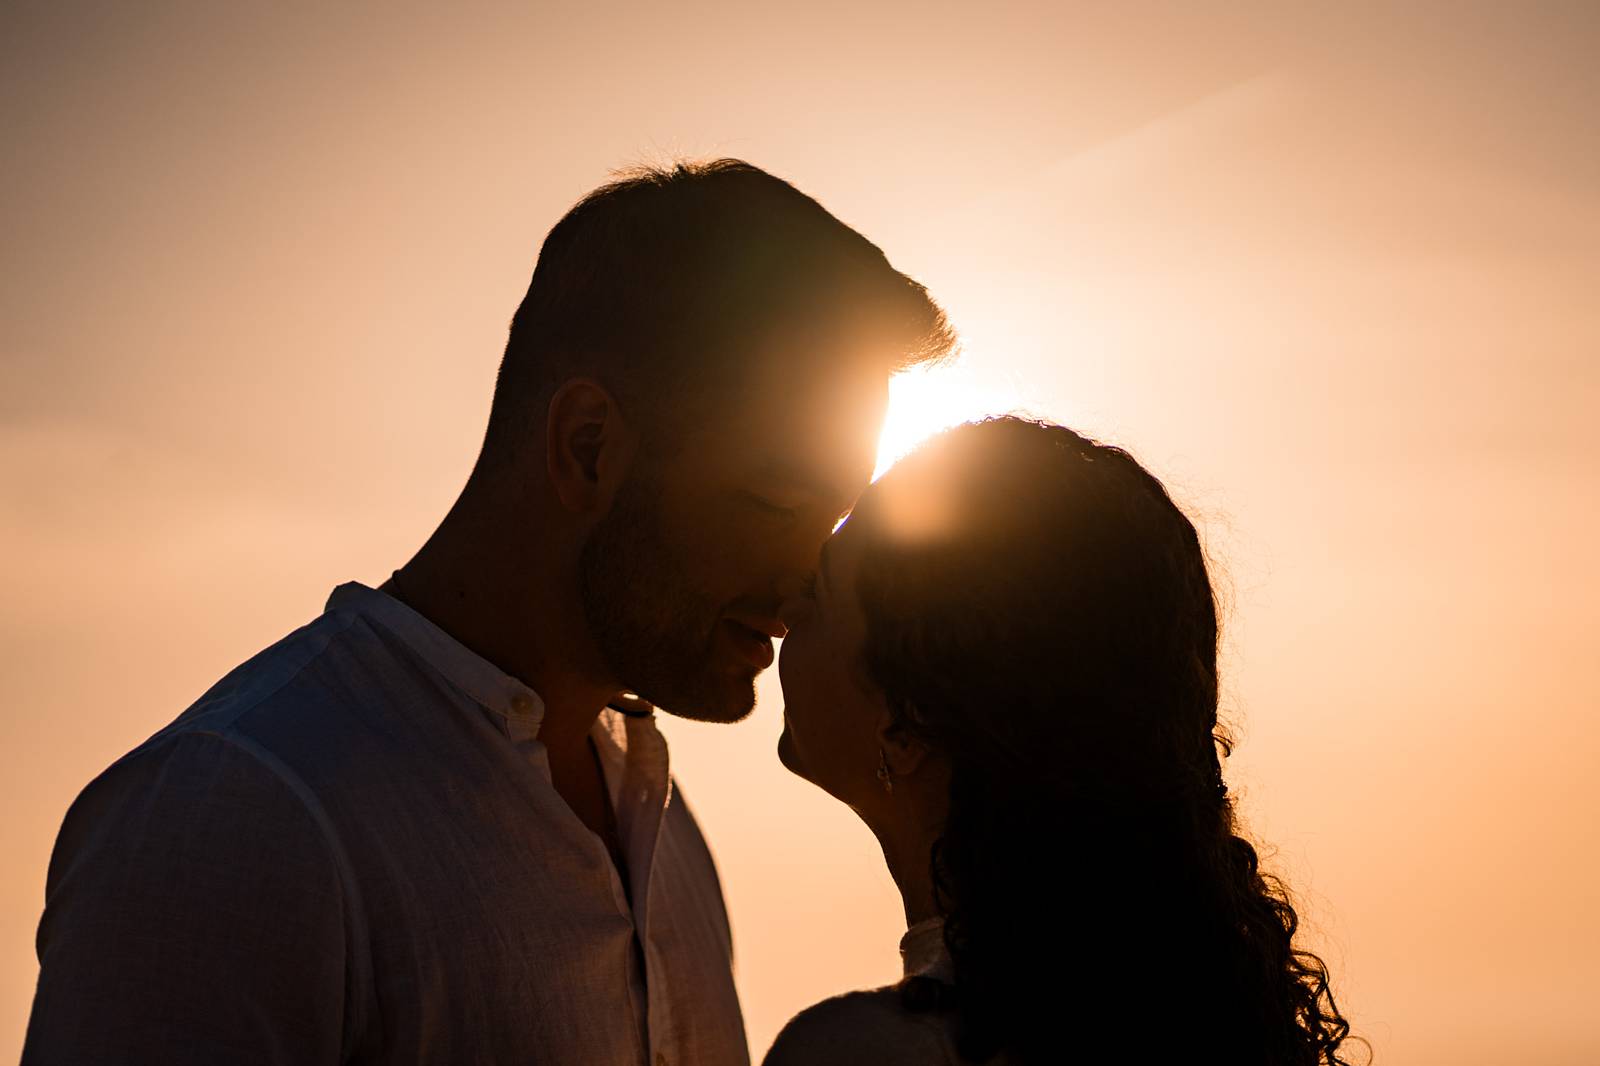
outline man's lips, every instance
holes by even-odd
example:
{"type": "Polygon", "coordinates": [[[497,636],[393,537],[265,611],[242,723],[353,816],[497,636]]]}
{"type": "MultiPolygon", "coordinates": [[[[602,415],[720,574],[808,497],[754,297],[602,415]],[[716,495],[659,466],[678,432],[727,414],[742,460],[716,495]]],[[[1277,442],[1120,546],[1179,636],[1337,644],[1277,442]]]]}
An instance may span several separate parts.
{"type": "Polygon", "coordinates": [[[782,639],[787,633],[787,627],[775,617],[743,616],[738,616],[727,619],[730,621],[773,639],[782,639]]]}

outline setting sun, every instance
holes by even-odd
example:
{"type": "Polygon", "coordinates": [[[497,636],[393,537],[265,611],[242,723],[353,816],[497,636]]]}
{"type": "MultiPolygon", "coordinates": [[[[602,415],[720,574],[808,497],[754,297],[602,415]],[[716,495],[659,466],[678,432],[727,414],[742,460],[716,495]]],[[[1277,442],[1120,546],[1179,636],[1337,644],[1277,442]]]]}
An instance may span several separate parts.
{"type": "Polygon", "coordinates": [[[987,376],[981,375],[964,359],[955,365],[940,368],[911,370],[898,375],[890,382],[890,402],[879,442],[874,480],[928,437],[958,424],[995,414],[1018,413],[1022,398],[1016,389],[1004,387],[987,376]]]}

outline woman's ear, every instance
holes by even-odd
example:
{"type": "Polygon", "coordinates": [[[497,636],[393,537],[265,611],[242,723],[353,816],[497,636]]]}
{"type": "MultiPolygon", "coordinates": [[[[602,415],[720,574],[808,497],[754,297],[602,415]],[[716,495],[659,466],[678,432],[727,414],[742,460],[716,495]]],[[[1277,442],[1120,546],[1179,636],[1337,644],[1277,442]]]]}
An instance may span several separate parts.
{"type": "Polygon", "coordinates": [[[932,749],[893,716],[885,703],[879,715],[876,733],[879,747],[883,753],[891,774],[898,776],[909,776],[921,768],[933,755],[932,749]]]}
{"type": "Polygon", "coordinates": [[[636,435],[623,416],[615,398],[604,386],[589,378],[574,378],[561,385],[551,397],[547,410],[545,452],[548,477],[558,499],[567,510],[581,514],[602,513],[607,510],[633,459],[637,443],[636,435]]]}

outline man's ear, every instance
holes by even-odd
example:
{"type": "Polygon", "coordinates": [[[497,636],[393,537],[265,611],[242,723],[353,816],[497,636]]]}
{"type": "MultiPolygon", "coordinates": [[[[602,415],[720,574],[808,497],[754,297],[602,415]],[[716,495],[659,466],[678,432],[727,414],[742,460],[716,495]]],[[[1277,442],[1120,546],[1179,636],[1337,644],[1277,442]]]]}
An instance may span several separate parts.
{"type": "Polygon", "coordinates": [[[635,455],[636,435],[623,417],[615,398],[604,386],[589,378],[574,378],[561,385],[551,397],[547,410],[545,450],[548,476],[559,501],[570,511],[581,514],[603,513],[608,508],[635,455]]]}

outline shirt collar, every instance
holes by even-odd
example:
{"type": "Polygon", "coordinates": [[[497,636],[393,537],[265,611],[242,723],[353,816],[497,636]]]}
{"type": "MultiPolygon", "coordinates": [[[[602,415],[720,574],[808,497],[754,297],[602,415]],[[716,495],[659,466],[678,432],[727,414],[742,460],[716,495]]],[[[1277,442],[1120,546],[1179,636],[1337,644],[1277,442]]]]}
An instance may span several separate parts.
{"type": "Polygon", "coordinates": [[[536,735],[546,707],[540,697],[530,686],[507,674],[454,639],[422,615],[390,595],[355,581],[337,586],[328,599],[325,611],[359,615],[391,632],[472,700],[494,713],[516,722],[527,735],[536,735]]]}
{"type": "Polygon", "coordinates": [[[935,917],[918,923],[907,930],[899,943],[905,977],[928,976],[949,983],[953,983],[953,966],[944,937],[944,919],[935,917]]]}

